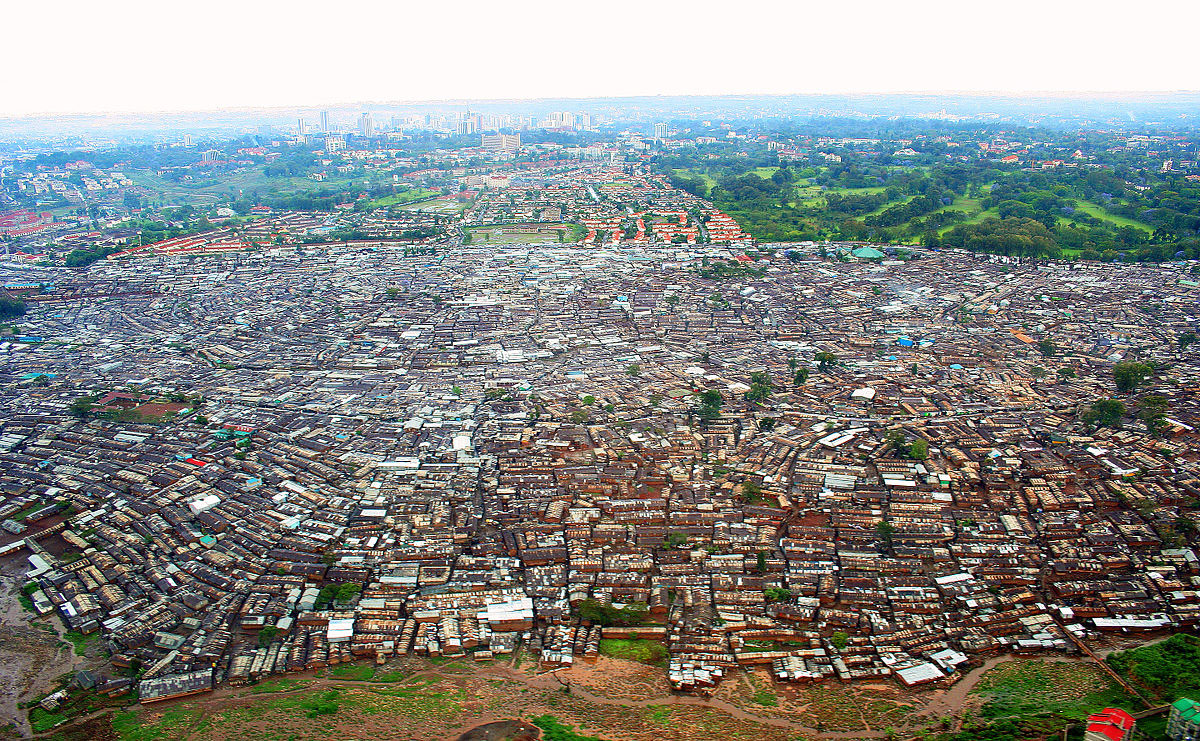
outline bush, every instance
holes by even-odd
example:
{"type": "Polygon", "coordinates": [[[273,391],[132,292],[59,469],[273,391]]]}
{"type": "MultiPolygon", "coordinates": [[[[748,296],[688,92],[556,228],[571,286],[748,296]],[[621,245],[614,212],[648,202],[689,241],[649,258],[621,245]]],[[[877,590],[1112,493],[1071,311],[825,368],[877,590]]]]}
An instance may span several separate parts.
{"type": "Polygon", "coordinates": [[[1127,651],[1110,654],[1106,662],[1121,675],[1132,678],[1166,702],[1196,693],[1200,688],[1200,639],[1186,634],[1177,634],[1159,643],[1127,651]]]}
{"type": "Polygon", "coordinates": [[[606,605],[594,599],[582,600],[575,611],[581,619],[597,625],[629,626],[640,625],[645,621],[648,611],[645,606],[637,603],[630,604],[623,608],[617,608],[612,605],[606,605]]]}
{"type": "Polygon", "coordinates": [[[531,722],[543,731],[542,741],[605,741],[597,737],[587,736],[576,733],[572,726],[564,725],[551,715],[543,715],[532,718],[531,722]]]}

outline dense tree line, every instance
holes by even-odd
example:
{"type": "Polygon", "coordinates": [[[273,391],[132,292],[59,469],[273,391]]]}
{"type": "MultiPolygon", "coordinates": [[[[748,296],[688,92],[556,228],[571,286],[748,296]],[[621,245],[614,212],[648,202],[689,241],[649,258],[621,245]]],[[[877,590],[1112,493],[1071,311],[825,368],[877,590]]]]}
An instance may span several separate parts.
{"type": "MultiPolygon", "coordinates": [[[[986,159],[948,162],[925,156],[949,151],[924,139],[913,144],[919,155],[904,161],[885,152],[847,149],[839,161],[827,162],[815,152],[808,162],[780,163],[772,151],[721,144],[673,151],[655,158],[677,187],[710,199],[756,237],[767,242],[818,238],[920,243],[932,247],[947,246],[1012,255],[1132,261],[1159,261],[1200,257],[1200,184],[1177,174],[1149,168],[1133,154],[1112,154],[1101,135],[1077,134],[1075,143],[1083,150],[1108,160],[1104,166],[1034,170],[986,159]],[[754,169],[780,166],[771,178],[760,177],[754,169]],[[818,200],[806,189],[814,185],[824,188],[818,200]],[[955,205],[959,198],[970,199],[965,207],[955,205]]],[[[1062,133],[1042,132],[1045,136],[1062,138],[1062,133]]]]}

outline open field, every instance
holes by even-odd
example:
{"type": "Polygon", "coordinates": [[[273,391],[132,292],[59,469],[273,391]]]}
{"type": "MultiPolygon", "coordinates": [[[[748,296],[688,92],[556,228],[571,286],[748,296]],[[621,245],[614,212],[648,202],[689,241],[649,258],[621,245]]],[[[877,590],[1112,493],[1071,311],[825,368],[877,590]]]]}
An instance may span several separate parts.
{"type": "Polygon", "coordinates": [[[129,175],[137,184],[164,195],[166,200],[176,204],[211,205],[222,197],[238,196],[240,192],[248,196],[256,192],[264,196],[272,193],[293,194],[321,189],[335,190],[348,186],[351,180],[347,178],[332,178],[319,182],[301,177],[269,177],[257,169],[248,169],[234,173],[223,173],[220,177],[209,180],[200,180],[190,183],[177,183],[164,179],[153,173],[145,171],[134,172],[129,175]]]}
{"type": "Polygon", "coordinates": [[[366,209],[373,209],[408,204],[430,198],[437,195],[437,191],[420,188],[412,188],[407,190],[391,195],[369,201],[366,205],[366,209]]]}
{"type": "Polygon", "coordinates": [[[1076,211],[1085,213],[1093,217],[1110,223],[1118,227],[1131,227],[1148,232],[1152,232],[1153,228],[1139,221],[1122,216],[1111,214],[1098,205],[1087,201],[1079,201],[1076,206],[1076,211]]]}
{"type": "MultiPolygon", "coordinates": [[[[999,218],[999,212],[994,208],[983,210],[976,210],[972,212],[964,208],[960,210],[967,211],[968,215],[966,219],[960,222],[943,227],[938,230],[939,235],[943,235],[955,227],[961,225],[977,224],[988,218],[999,218]]],[[[953,205],[947,208],[956,208],[953,205]]],[[[978,209],[978,203],[975,208],[978,209]]]]}
{"type": "Polygon", "coordinates": [[[638,640],[602,639],[599,648],[602,655],[632,660],[656,666],[666,667],[667,653],[665,646],[661,642],[646,640],[638,640]]]}
{"type": "Polygon", "coordinates": [[[882,193],[887,189],[882,186],[874,186],[859,188],[845,188],[844,187],[826,187],[825,192],[839,194],[848,194],[857,195],[882,193]]]}
{"type": "Polygon", "coordinates": [[[408,203],[401,206],[401,210],[409,210],[443,214],[454,214],[459,213],[465,209],[466,204],[455,199],[437,199],[429,201],[423,201],[416,203],[408,203]]]}
{"type": "Polygon", "coordinates": [[[986,674],[975,688],[974,692],[985,699],[981,712],[982,716],[995,718],[1042,713],[1049,713],[1078,719],[1109,705],[1123,703],[1128,707],[1126,693],[1096,665],[1077,662],[1019,659],[998,666],[986,674]]]}
{"type": "Polygon", "coordinates": [[[254,685],[222,688],[210,694],[96,715],[75,726],[64,726],[63,740],[98,738],[146,741],[153,739],[223,740],[253,737],[276,741],[337,737],[452,741],[479,725],[519,719],[542,726],[547,738],[593,737],[606,741],[705,741],[716,738],[750,741],[800,741],[804,739],[881,739],[894,730],[900,739],[935,732],[968,711],[982,723],[1020,721],[1036,716],[1043,723],[1061,723],[1126,699],[1097,666],[1084,661],[1053,661],[1000,656],[965,674],[955,685],[908,690],[891,681],[799,685],[775,683],[764,668],[739,671],[723,682],[709,698],[671,693],[661,668],[642,663],[650,653],[645,641],[607,641],[597,662],[542,673],[524,652],[493,663],[477,663],[469,658],[395,659],[380,667],[365,663],[339,665],[316,672],[269,679],[254,685]],[[612,652],[636,656],[639,660],[611,658],[612,652]],[[571,729],[555,736],[550,729],[571,729]]]}
{"type": "MultiPolygon", "coordinates": [[[[880,193],[884,191],[885,187],[849,188],[831,187],[823,188],[810,182],[799,181],[794,185],[795,195],[795,200],[790,202],[790,206],[797,207],[825,206],[825,194],[831,193],[841,195],[859,195],[880,193]]],[[[896,203],[885,204],[880,210],[896,203]]]]}
{"type": "Polygon", "coordinates": [[[685,169],[675,169],[674,172],[679,175],[699,177],[705,182],[707,190],[711,192],[712,188],[717,185],[717,181],[711,176],[706,173],[685,169]]]}
{"type": "Polygon", "coordinates": [[[472,227],[467,230],[472,244],[479,245],[483,244],[506,245],[556,243],[574,240],[576,231],[571,224],[515,224],[480,227],[472,227]]]}

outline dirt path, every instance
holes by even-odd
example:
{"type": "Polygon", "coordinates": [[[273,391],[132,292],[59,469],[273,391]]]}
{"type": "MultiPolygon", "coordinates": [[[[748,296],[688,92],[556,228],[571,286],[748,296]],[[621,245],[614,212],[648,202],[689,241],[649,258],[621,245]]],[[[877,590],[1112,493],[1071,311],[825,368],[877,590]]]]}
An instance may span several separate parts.
{"type": "Polygon", "coordinates": [[[936,717],[941,716],[953,716],[957,718],[967,700],[970,693],[986,673],[999,664],[1011,661],[1018,658],[1010,654],[1003,654],[988,659],[980,666],[967,673],[963,678],[940,694],[933,697],[922,711],[923,714],[936,717]]]}

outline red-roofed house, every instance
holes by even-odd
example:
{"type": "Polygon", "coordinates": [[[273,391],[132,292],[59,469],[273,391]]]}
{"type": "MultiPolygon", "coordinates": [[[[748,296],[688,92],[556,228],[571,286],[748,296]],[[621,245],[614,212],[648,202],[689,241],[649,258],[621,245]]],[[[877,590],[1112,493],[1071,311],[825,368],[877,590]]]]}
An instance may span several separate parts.
{"type": "Polygon", "coordinates": [[[1130,714],[1120,708],[1107,708],[1099,713],[1090,715],[1087,720],[1084,741],[1126,741],[1132,737],[1135,721],[1130,714]]]}

